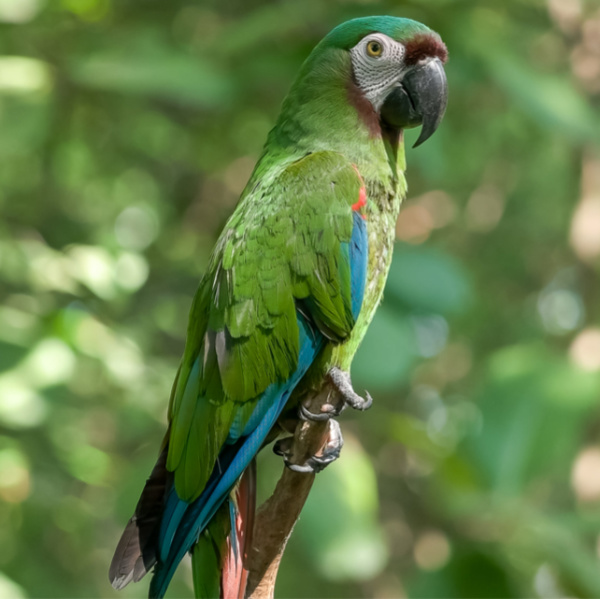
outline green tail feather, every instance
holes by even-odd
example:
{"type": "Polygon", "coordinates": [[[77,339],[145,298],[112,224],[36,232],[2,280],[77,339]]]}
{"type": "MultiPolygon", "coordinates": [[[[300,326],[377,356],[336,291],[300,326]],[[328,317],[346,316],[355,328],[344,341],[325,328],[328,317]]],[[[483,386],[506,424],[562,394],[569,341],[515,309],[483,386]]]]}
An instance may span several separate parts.
{"type": "Polygon", "coordinates": [[[227,500],[215,515],[206,529],[200,536],[192,552],[192,569],[195,598],[200,599],[218,599],[221,595],[221,573],[227,552],[226,540],[231,528],[229,514],[229,504],[227,500]]]}

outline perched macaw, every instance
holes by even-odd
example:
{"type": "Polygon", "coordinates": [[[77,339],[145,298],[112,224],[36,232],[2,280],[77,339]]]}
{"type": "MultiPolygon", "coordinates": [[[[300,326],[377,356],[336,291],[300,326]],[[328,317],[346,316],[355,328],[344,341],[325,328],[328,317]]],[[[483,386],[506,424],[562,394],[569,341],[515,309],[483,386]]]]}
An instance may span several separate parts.
{"type": "MultiPolygon", "coordinates": [[[[443,66],[448,51],[438,35],[419,22],[386,16],[353,19],[332,30],[309,55],[283,104],[277,124],[269,134],[263,152],[235,210],[220,236],[192,304],[184,354],[174,384],[168,411],[169,425],[159,458],[117,548],[110,570],[111,583],[118,589],[141,578],[154,566],[149,597],[163,597],[177,566],[187,552],[191,552],[196,596],[243,596],[243,580],[227,587],[227,555],[238,555],[250,531],[239,523],[254,510],[253,457],[273,435],[283,409],[297,406],[305,396],[325,390],[337,400],[317,415],[302,409],[303,417],[321,419],[338,413],[344,405],[366,410],[372,399],[354,393],[349,374],[352,359],[380,302],[392,255],[396,219],[406,190],[402,129],[423,125],[417,146],[437,129],[446,108],[447,88],[443,66]]],[[[290,463],[284,442],[275,447],[291,469],[316,472],[338,456],[342,441],[336,422],[331,420],[331,441],[324,453],[301,464],[290,463]]]]}

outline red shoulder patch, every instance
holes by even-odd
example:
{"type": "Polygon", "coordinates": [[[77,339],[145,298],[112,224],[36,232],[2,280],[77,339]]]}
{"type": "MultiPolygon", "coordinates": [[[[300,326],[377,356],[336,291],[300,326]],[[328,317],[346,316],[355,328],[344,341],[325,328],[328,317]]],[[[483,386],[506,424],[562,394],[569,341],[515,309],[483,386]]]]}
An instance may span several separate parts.
{"type": "Polygon", "coordinates": [[[367,196],[366,193],[366,189],[363,185],[360,189],[359,194],[359,198],[357,202],[352,205],[352,210],[355,211],[359,210],[366,205],[367,196]]]}
{"type": "Polygon", "coordinates": [[[351,207],[353,211],[361,211],[361,215],[363,219],[366,219],[366,214],[361,210],[366,206],[367,200],[367,193],[365,184],[363,179],[356,165],[352,165],[358,176],[361,182],[361,186],[359,192],[359,197],[357,201],[351,207]]]}

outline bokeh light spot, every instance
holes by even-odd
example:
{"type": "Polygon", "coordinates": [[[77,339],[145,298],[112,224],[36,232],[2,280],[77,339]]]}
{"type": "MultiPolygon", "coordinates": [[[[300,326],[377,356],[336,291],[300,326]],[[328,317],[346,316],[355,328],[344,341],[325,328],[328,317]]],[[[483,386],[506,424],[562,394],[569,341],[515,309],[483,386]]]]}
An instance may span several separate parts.
{"type": "Polygon", "coordinates": [[[36,393],[13,373],[9,373],[0,378],[0,422],[9,428],[22,429],[36,427],[43,423],[48,413],[48,408],[43,398],[36,393]]]}
{"type": "Polygon", "coordinates": [[[50,71],[48,65],[40,60],[26,57],[16,56],[5,56],[0,58],[0,93],[15,94],[45,93],[50,90],[52,82],[50,71]]]}
{"type": "Polygon", "coordinates": [[[440,353],[446,345],[449,333],[449,327],[446,319],[439,315],[416,315],[411,318],[415,331],[416,344],[420,355],[426,358],[430,358],[440,353]]]}
{"type": "Polygon", "coordinates": [[[422,243],[428,239],[434,227],[434,221],[432,215],[425,207],[414,204],[403,208],[398,219],[396,227],[396,234],[398,239],[409,243],[416,244],[422,243]]]}
{"type": "Polygon", "coordinates": [[[59,384],[69,380],[75,368],[76,360],[72,350],[61,340],[54,338],[47,338],[40,342],[28,356],[21,367],[25,378],[29,382],[38,387],[44,387],[59,384]]]}
{"type": "Polygon", "coordinates": [[[149,267],[145,258],[141,255],[133,253],[123,253],[117,260],[115,268],[115,280],[119,286],[129,291],[135,291],[142,287],[148,278],[149,272],[149,267]]]}
{"type": "Polygon", "coordinates": [[[110,0],[62,0],[62,6],[74,14],[86,21],[96,21],[102,19],[108,12],[110,5],[110,0]]]}
{"type": "Polygon", "coordinates": [[[585,199],[579,203],[576,209],[571,223],[570,240],[571,245],[578,256],[584,260],[590,260],[600,255],[600,197],[585,199]]]}
{"type": "Polygon", "coordinates": [[[451,553],[450,544],[445,534],[439,531],[431,530],[423,533],[418,537],[415,543],[413,552],[415,561],[421,569],[430,571],[440,569],[448,562],[451,553]]]}
{"type": "Polygon", "coordinates": [[[591,446],[582,450],[578,455],[573,465],[571,473],[571,485],[578,499],[584,502],[600,501],[600,447],[596,446],[591,446]]]}
{"type": "Polygon", "coordinates": [[[80,445],[68,454],[69,469],[73,475],[80,480],[89,484],[98,485],[103,483],[106,475],[110,467],[110,459],[108,455],[97,448],[87,445],[80,445]]]}
{"type": "Polygon", "coordinates": [[[74,246],[69,250],[68,254],[72,262],[71,273],[97,295],[104,299],[113,299],[115,292],[113,277],[114,267],[114,261],[108,252],[103,247],[89,246],[74,246]]]}
{"type": "Polygon", "coordinates": [[[21,586],[16,583],[10,579],[4,574],[0,571],[0,599],[25,599],[27,596],[21,586]]]}
{"type": "Polygon", "coordinates": [[[25,500],[29,496],[30,490],[30,477],[29,470],[26,458],[20,451],[15,448],[7,448],[0,451],[0,498],[5,501],[11,503],[19,503],[25,500]]]}
{"type": "Polygon", "coordinates": [[[0,0],[0,22],[19,24],[29,22],[37,15],[41,8],[41,4],[40,0],[0,0]]]}
{"type": "Polygon", "coordinates": [[[584,315],[584,309],[583,304],[579,295],[570,289],[545,289],[540,295],[538,301],[538,310],[545,328],[550,332],[554,334],[564,334],[577,328],[582,323],[584,315]]]}
{"type": "Polygon", "coordinates": [[[580,332],[573,341],[569,349],[569,354],[573,362],[582,369],[588,371],[596,371],[600,370],[600,329],[596,328],[589,328],[580,332]]]}
{"type": "Polygon", "coordinates": [[[504,197],[500,190],[496,187],[490,185],[486,185],[476,189],[470,197],[466,207],[466,223],[468,228],[473,231],[480,233],[487,233],[494,229],[501,220],[504,210],[504,197]]]}
{"type": "Polygon", "coordinates": [[[124,209],[116,219],[114,229],[116,238],[119,244],[124,248],[132,250],[142,250],[148,247],[155,239],[159,231],[159,222],[156,214],[146,206],[131,206],[124,209]]]}
{"type": "Polygon", "coordinates": [[[572,34],[576,31],[582,18],[583,10],[582,0],[547,0],[548,8],[551,18],[558,24],[561,29],[567,33],[572,34]]]}

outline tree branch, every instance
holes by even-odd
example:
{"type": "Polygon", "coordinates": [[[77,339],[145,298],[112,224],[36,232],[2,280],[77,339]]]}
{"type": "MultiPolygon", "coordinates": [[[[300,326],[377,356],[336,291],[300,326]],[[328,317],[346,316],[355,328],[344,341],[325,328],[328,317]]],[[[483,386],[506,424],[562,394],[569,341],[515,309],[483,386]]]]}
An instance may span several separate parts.
{"type": "MultiPolygon", "coordinates": [[[[297,473],[284,466],[284,471],[272,495],[258,510],[255,522],[252,548],[249,553],[248,565],[249,575],[246,595],[247,599],[273,599],[276,579],[280,562],[289,538],[314,482],[315,474],[297,473]]],[[[304,463],[308,458],[317,454],[327,443],[329,430],[328,421],[317,422],[299,420],[295,430],[291,462],[298,464],[304,463]]],[[[329,396],[331,388],[327,387],[304,404],[311,412],[318,413],[329,396]]]]}

